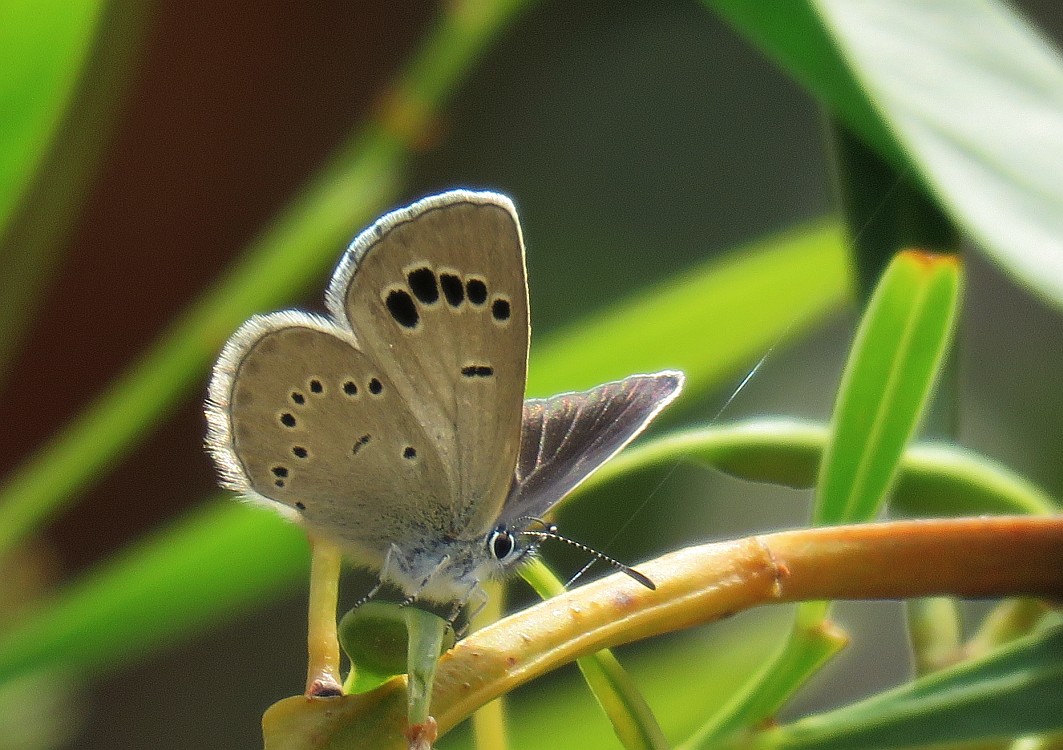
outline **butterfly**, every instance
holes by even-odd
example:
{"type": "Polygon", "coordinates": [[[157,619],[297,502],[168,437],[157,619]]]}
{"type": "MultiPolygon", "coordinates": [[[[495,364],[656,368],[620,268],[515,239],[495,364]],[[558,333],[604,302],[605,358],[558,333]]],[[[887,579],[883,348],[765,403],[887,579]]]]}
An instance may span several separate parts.
{"type": "Polygon", "coordinates": [[[587,390],[541,399],[524,400],[530,332],[524,244],[516,211],[510,199],[497,193],[456,190],[428,197],[384,216],[355,239],[338,264],[326,291],[327,317],[293,310],[253,316],[228,340],[213,371],[206,407],[209,449],[225,487],[279,512],[339,546],[351,563],[369,569],[408,598],[460,610],[484,581],[502,577],[527,558],[553,530],[543,519],[556,504],[646,427],[680,392],[684,375],[676,371],[632,376],[587,390]]]}

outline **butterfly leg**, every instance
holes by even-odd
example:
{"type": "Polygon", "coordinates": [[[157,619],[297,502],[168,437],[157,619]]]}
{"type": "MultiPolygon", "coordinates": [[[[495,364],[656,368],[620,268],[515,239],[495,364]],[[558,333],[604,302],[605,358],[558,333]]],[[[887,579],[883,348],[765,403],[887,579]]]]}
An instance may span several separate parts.
{"type": "Polygon", "coordinates": [[[446,567],[450,560],[450,555],[445,555],[435,567],[430,570],[428,574],[422,578],[415,590],[402,602],[400,606],[409,606],[415,601],[419,595],[427,586],[433,577],[446,567]]]}
{"type": "Polygon", "coordinates": [[[308,671],[305,693],[306,697],[329,697],[343,695],[340,680],[340,660],[336,620],[341,557],[338,547],[322,539],[311,537],[311,556],[310,591],[308,611],[308,671]]]}
{"type": "Polygon", "coordinates": [[[359,599],[351,608],[356,609],[374,598],[379,592],[387,580],[394,560],[402,553],[394,542],[388,550],[376,584],[371,588],[369,592],[359,599]]]}
{"type": "Polygon", "coordinates": [[[488,593],[482,588],[478,582],[473,582],[462,599],[455,603],[448,621],[453,628],[457,619],[463,609],[471,607],[469,614],[459,632],[455,627],[456,636],[459,640],[466,635],[474,619],[482,612],[489,602],[490,598],[488,593]]]}

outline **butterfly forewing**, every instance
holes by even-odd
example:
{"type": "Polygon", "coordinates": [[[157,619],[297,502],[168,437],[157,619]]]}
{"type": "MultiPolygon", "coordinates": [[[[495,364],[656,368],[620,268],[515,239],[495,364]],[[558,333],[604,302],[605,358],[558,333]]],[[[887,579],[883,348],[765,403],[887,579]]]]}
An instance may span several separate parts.
{"type": "Polygon", "coordinates": [[[442,470],[439,456],[432,450],[423,426],[403,403],[387,372],[357,349],[352,336],[325,320],[293,312],[253,318],[233,339],[223,360],[234,364],[226,376],[216,376],[227,384],[225,392],[212,394],[229,402],[230,410],[213,410],[212,425],[223,419],[210,444],[220,464],[237,463],[228,467],[229,483],[235,490],[255,493],[299,511],[307,523],[343,540],[350,553],[378,560],[392,540],[419,524],[432,528],[446,523],[446,495],[434,480],[442,470]],[[368,519],[374,522],[352,526],[351,519],[368,519]]]}
{"type": "Polygon", "coordinates": [[[522,517],[540,517],[642,431],[655,415],[677,396],[683,384],[682,372],[667,371],[650,375],[636,375],[582,392],[568,393],[545,399],[532,399],[524,403],[521,446],[511,491],[505,505],[502,519],[511,523],[522,517]]]}
{"type": "Polygon", "coordinates": [[[437,531],[458,536],[479,535],[495,522],[510,486],[518,452],[529,335],[528,306],[523,245],[517,219],[510,200],[494,194],[457,191],[425,200],[387,216],[356,239],[333,278],[327,297],[332,315],[350,325],[365,356],[378,365],[406,407],[426,429],[427,448],[438,455],[436,508],[421,508],[432,517],[444,510],[449,521],[437,531]]]}

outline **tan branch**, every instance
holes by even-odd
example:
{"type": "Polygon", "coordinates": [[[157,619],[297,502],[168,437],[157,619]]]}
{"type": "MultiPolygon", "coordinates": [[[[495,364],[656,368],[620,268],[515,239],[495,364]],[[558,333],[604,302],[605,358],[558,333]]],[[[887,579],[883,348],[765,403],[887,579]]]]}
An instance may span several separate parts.
{"type": "MultiPolygon", "coordinates": [[[[1009,517],[908,521],[788,531],[679,550],[638,566],[658,585],[653,592],[617,573],[517,613],[468,637],[440,659],[432,710],[443,733],[485,703],[546,672],[600,649],[709,622],[766,603],[829,599],[897,599],[942,594],[970,597],[1027,595],[1063,597],[1063,517],[1009,517]]],[[[398,678],[369,694],[319,701],[291,698],[274,705],[264,718],[268,747],[291,748],[299,744],[269,744],[270,731],[295,725],[336,742],[335,747],[403,747],[401,731],[405,720],[405,682],[398,678]]]]}

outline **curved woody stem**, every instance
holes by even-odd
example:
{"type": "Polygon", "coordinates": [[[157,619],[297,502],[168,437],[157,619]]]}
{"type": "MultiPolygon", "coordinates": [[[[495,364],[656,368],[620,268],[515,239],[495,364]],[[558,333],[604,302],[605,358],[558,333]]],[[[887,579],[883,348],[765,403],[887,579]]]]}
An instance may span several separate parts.
{"type": "MultiPolygon", "coordinates": [[[[639,566],[659,585],[653,592],[617,573],[515,614],[468,637],[440,659],[431,709],[442,735],[485,703],[544,673],[597,650],[717,620],[741,610],[772,603],[837,599],[899,599],[941,594],[972,597],[1025,595],[1058,597],[1063,595],[1063,517],[1002,517],[903,521],[795,530],[682,549],[639,566]]],[[[313,735],[317,748],[361,747],[402,748],[406,713],[405,679],[397,678],[369,693],[324,701],[306,701],[303,697],[284,699],[269,709],[263,719],[266,750],[309,747],[298,740],[313,735]]]]}

